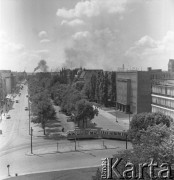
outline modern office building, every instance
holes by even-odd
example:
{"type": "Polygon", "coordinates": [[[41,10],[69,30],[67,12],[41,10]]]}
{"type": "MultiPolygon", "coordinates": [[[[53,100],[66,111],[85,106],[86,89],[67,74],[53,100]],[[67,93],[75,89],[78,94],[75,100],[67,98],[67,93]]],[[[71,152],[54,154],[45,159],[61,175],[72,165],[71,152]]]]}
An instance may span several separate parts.
{"type": "Polygon", "coordinates": [[[160,80],[162,81],[157,81],[152,84],[152,95],[151,93],[152,98],[152,102],[151,106],[152,108],[152,112],[160,112],[166,115],[168,115],[174,118],[174,80],[160,80]]]}
{"type": "Polygon", "coordinates": [[[162,69],[153,70],[149,67],[147,71],[129,70],[131,71],[121,71],[116,73],[116,92],[117,96],[116,107],[117,109],[127,113],[135,113],[135,114],[143,112],[151,112],[151,83],[154,78],[158,78],[158,75],[162,73],[162,69]]]}

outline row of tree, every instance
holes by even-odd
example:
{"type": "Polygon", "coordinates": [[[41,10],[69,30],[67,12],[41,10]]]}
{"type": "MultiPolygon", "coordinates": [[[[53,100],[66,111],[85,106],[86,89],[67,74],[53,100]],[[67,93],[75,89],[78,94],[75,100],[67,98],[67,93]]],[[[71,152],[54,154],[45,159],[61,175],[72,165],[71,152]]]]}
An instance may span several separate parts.
{"type": "Polygon", "coordinates": [[[110,105],[111,106],[115,106],[116,98],[116,73],[114,72],[105,72],[101,71],[96,74],[93,74],[90,79],[89,79],[85,82],[84,89],[83,88],[84,93],[89,100],[90,101],[105,105],[106,106],[110,105]]]}
{"type": "Polygon", "coordinates": [[[35,118],[33,120],[34,123],[39,123],[41,124],[44,131],[44,135],[45,135],[45,131],[46,123],[56,118],[56,114],[53,106],[51,101],[50,94],[48,89],[50,84],[50,79],[49,77],[41,76],[37,75],[39,76],[32,76],[28,81],[29,101],[31,101],[31,106],[32,114],[33,114],[35,118]]]}
{"type": "Polygon", "coordinates": [[[51,96],[55,104],[60,106],[62,111],[68,115],[71,116],[72,120],[74,120],[80,128],[81,127],[86,128],[90,122],[94,117],[94,116],[98,114],[98,112],[97,110],[93,108],[93,103],[92,103],[87,100],[85,95],[84,95],[82,90],[84,85],[84,82],[75,82],[71,84],[60,84],[58,81],[51,89],[51,96]]]}
{"type": "MultiPolygon", "coordinates": [[[[116,98],[116,72],[109,72],[99,71],[95,73],[91,73],[92,75],[89,75],[89,77],[84,79],[82,83],[81,81],[82,92],[90,102],[94,102],[105,105],[106,106],[115,106],[116,98]]],[[[81,73],[86,70],[84,69],[73,69],[73,70],[62,68],[62,70],[57,75],[52,77],[51,84],[51,86],[53,86],[58,82],[61,84],[67,84],[71,85],[79,81],[78,75],[80,76],[79,70],[81,73]]],[[[90,72],[88,72],[89,74],[90,74],[90,72]]]]}
{"type": "MultiPolygon", "coordinates": [[[[98,112],[97,110],[93,108],[93,103],[90,102],[86,100],[86,96],[84,95],[82,90],[84,86],[84,82],[81,82],[77,81],[72,83],[66,84],[68,83],[62,83],[62,79],[61,75],[52,76],[48,73],[37,73],[37,74],[30,77],[29,82],[29,89],[30,99],[32,103],[32,110],[34,114],[38,118],[36,118],[35,122],[43,124],[42,125],[43,129],[45,129],[45,123],[51,119],[54,119],[55,114],[53,106],[53,103],[60,106],[62,111],[66,113],[67,115],[71,116],[74,121],[81,127],[86,128],[87,126],[97,113],[98,112]]],[[[64,70],[62,70],[62,77],[64,73],[65,74],[64,70]]]]}

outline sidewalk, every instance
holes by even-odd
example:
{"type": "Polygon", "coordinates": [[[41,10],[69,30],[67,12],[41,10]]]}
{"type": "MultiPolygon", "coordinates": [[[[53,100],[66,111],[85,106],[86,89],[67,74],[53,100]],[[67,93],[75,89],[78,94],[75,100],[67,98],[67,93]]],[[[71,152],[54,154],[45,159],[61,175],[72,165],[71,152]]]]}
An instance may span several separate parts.
{"type": "Polygon", "coordinates": [[[117,122],[116,120],[116,116],[115,116],[112,114],[110,114],[114,112],[114,110],[112,109],[105,109],[104,107],[104,110],[100,108],[98,108],[99,114],[99,115],[95,117],[92,121],[92,122],[96,124],[96,127],[102,128],[106,130],[107,129],[115,131],[127,131],[129,127],[129,121],[128,119],[124,117],[124,118],[117,117],[117,122]]]}
{"type": "Polygon", "coordinates": [[[116,117],[117,115],[117,120],[119,125],[122,127],[123,127],[124,130],[128,130],[129,128],[129,119],[128,115],[124,113],[119,111],[119,110],[116,111],[111,109],[105,110],[100,109],[99,112],[99,113],[109,119],[113,122],[116,122],[116,117]]]}

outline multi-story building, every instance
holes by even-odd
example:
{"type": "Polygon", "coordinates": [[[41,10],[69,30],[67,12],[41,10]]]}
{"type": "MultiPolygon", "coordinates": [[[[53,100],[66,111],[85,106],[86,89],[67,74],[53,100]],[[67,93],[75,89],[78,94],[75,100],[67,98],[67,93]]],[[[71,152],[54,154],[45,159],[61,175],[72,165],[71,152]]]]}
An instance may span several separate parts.
{"type": "Polygon", "coordinates": [[[5,79],[6,91],[7,94],[11,94],[12,90],[11,74],[11,70],[0,70],[0,73],[3,79],[5,79]]]}
{"type": "Polygon", "coordinates": [[[148,71],[141,71],[135,70],[125,71],[121,71],[116,73],[116,91],[117,97],[116,108],[124,112],[129,113],[127,112],[138,114],[136,113],[146,112],[150,112],[151,110],[151,85],[152,79],[156,78],[156,76],[162,73],[162,69],[153,70],[150,68],[148,68],[148,71]]]}
{"type": "Polygon", "coordinates": [[[170,72],[174,72],[174,59],[170,59],[168,63],[168,71],[170,72]]]}
{"type": "Polygon", "coordinates": [[[151,93],[152,98],[152,102],[151,106],[152,108],[152,112],[160,112],[166,115],[168,115],[174,118],[174,80],[160,80],[162,81],[157,81],[152,84],[152,95],[151,93]]]}
{"type": "Polygon", "coordinates": [[[0,73],[0,114],[4,113],[3,112],[3,107],[5,103],[5,99],[7,94],[6,91],[6,81],[5,80],[1,75],[0,73]]]}

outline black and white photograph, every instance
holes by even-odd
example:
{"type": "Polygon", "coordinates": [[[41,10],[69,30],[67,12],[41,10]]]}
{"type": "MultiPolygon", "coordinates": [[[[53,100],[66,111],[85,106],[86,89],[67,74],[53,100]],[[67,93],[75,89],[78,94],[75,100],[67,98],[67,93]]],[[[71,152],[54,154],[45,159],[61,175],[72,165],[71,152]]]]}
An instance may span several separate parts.
{"type": "Polygon", "coordinates": [[[109,179],[118,180],[122,179],[141,180],[174,180],[174,0],[0,0],[0,180],[100,180],[109,179]]]}

